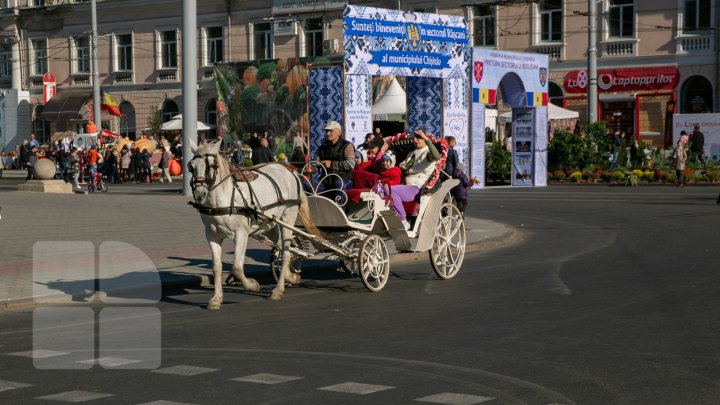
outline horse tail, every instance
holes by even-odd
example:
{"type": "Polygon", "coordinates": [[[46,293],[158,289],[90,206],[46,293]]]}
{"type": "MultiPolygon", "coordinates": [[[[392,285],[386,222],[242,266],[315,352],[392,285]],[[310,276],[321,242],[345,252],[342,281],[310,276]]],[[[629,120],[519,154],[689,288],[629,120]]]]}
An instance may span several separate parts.
{"type": "Polygon", "coordinates": [[[305,193],[301,188],[299,198],[300,198],[299,213],[300,218],[306,231],[313,235],[318,237],[322,237],[322,233],[314,224],[311,219],[308,204],[308,200],[305,193]]]}

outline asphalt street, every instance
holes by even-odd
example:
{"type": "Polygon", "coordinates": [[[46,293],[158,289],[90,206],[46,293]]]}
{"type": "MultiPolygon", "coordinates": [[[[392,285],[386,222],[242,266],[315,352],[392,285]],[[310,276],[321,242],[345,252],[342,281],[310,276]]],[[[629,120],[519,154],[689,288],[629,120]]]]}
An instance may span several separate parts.
{"type": "MultiPolygon", "coordinates": [[[[122,311],[109,318],[109,324],[121,326],[103,333],[93,319],[70,325],[70,329],[96,331],[95,351],[87,357],[104,357],[105,361],[86,370],[55,370],[43,368],[43,359],[61,359],[69,353],[32,353],[34,337],[62,337],[69,327],[32,324],[38,315],[34,307],[0,313],[0,403],[24,403],[86,399],[99,403],[187,403],[196,404],[253,403],[322,404],[328,403],[557,404],[717,404],[720,400],[720,280],[716,238],[720,222],[720,206],[715,204],[718,187],[661,187],[556,186],[545,188],[495,188],[472,193],[467,214],[499,222],[518,229],[522,236],[506,247],[468,255],[458,277],[448,281],[438,280],[425,260],[394,266],[387,286],[380,293],[368,293],[360,282],[337,272],[311,274],[299,286],[288,288],[283,301],[267,301],[264,294],[247,293],[235,287],[226,287],[225,304],[219,312],[203,309],[212,292],[208,287],[164,292],[161,301],[144,307],[159,309],[161,336],[159,346],[148,345],[142,351],[149,360],[155,351],[162,353],[159,365],[146,368],[123,362],[124,356],[103,344],[116,336],[143,336],[142,315],[122,311]]],[[[173,228],[151,229],[139,228],[149,248],[164,250],[169,265],[182,266],[182,246],[190,246],[193,235],[169,235],[160,240],[153,239],[173,228]]],[[[108,305],[75,303],[98,316],[108,305]]],[[[108,226],[129,216],[108,212],[108,226]]],[[[38,203],[43,219],[52,220],[52,210],[38,203]]],[[[157,215],[180,208],[158,204],[157,215]]],[[[112,196],[98,196],[99,210],[112,196]]],[[[131,203],[122,208],[132,213],[131,203]]]]}

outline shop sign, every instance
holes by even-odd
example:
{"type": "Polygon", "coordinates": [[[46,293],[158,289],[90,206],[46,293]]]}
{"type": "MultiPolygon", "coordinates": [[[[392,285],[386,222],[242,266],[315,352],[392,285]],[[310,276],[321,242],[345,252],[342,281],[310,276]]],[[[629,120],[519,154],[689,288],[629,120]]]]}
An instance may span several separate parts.
{"type": "Polygon", "coordinates": [[[47,103],[56,93],[56,80],[54,74],[47,72],[43,77],[43,104],[47,104],[47,103]]]}
{"type": "MultiPolygon", "coordinates": [[[[652,68],[602,69],[598,70],[598,92],[624,92],[644,90],[673,90],[677,86],[679,79],[679,72],[677,67],[656,67],[652,68]]],[[[565,90],[570,93],[586,93],[589,82],[589,77],[587,71],[569,71],[565,76],[563,83],[565,90]]]]}

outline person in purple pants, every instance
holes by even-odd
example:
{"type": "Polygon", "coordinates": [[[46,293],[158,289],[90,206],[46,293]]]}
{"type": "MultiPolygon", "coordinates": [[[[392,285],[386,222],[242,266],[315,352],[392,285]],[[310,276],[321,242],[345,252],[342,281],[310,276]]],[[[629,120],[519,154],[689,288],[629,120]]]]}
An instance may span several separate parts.
{"type": "MultiPolygon", "coordinates": [[[[404,184],[396,185],[391,188],[391,198],[394,200],[393,209],[400,218],[406,230],[410,228],[402,202],[415,201],[422,188],[432,175],[435,169],[435,161],[440,157],[440,153],[425,133],[423,129],[418,129],[414,131],[415,137],[413,141],[415,149],[407,155],[406,159],[398,165],[404,173],[404,184]]],[[[381,149],[383,153],[387,150],[389,144],[385,143],[381,149]]]]}

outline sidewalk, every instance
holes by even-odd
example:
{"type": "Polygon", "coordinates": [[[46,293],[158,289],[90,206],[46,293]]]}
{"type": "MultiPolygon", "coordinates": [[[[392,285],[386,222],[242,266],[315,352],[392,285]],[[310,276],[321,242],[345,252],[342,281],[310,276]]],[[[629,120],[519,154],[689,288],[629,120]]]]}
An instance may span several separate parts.
{"type": "MultiPolygon", "coordinates": [[[[187,204],[188,198],[179,195],[121,194],[46,194],[5,191],[0,193],[1,212],[0,229],[0,309],[46,302],[78,301],[98,290],[111,293],[119,291],[150,300],[160,300],[162,289],[198,286],[209,281],[211,254],[204,235],[204,228],[199,214],[187,204]]],[[[505,245],[516,239],[520,233],[499,223],[467,217],[467,253],[505,245]]],[[[266,285],[272,282],[267,264],[269,248],[250,238],[246,255],[245,271],[266,285]]],[[[427,253],[397,254],[389,243],[392,264],[409,260],[427,260],[427,253]]],[[[226,241],[223,246],[224,271],[231,270],[233,243],[226,241]]],[[[306,265],[302,272],[311,278],[314,269],[306,265]]]]}

